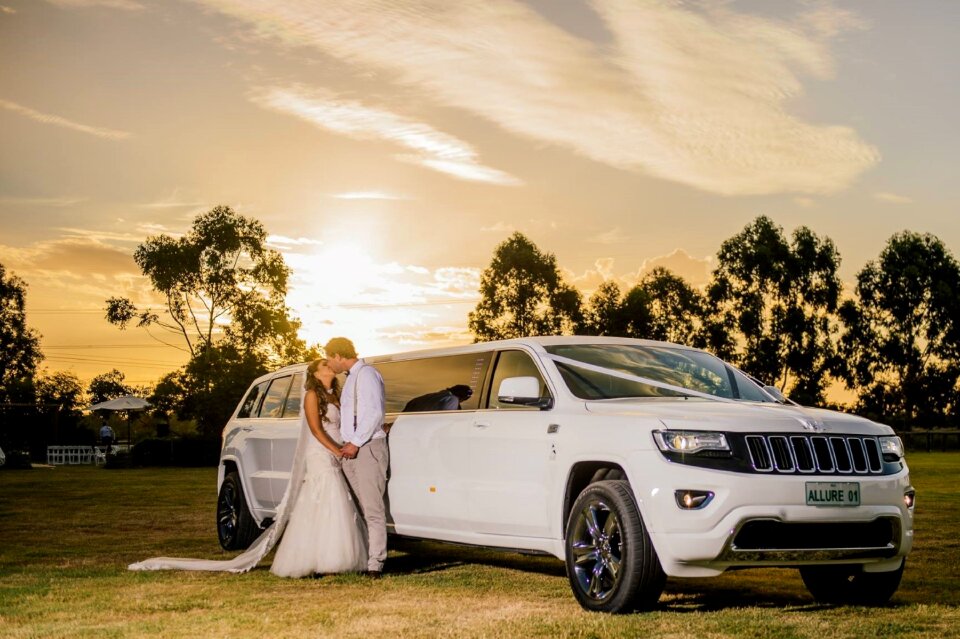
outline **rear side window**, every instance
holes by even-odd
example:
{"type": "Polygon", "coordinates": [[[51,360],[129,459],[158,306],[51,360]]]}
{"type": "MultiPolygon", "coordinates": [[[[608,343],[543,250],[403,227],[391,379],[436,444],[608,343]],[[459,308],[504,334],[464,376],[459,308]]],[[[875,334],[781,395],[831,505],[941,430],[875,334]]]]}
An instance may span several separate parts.
{"type": "Polygon", "coordinates": [[[540,398],[550,398],[551,394],[540,372],[535,363],[527,353],[517,350],[510,350],[499,353],[495,370],[491,381],[488,406],[492,409],[523,410],[540,410],[535,407],[521,406],[513,404],[501,404],[497,396],[499,387],[504,379],[512,377],[535,377],[540,383],[540,398]]]}
{"type": "Polygon", "coordinates": [[[259,413],[259,417],[264,418],[281,418],[292,378],[290,375],[276,378],[271,381],[261,406],[259,413]]]}
{"type": "Polygon", "coordinates": [[[303,374],[299,373],[293,376],[293,377],[284,407],[282,415],[283,418],[294,418],[299,416],[300,405],[303,388],[303,374]]]}
{"type": "Polygon", "coordinates": [[[251,388],[243,402],[240,410],[238,413],[238,418],[249,418],[256,415],[258,411],[260,403],[264,395],[269,384],[269,380],[256,385],[251,388]]]}
{"type": "Polygon", "coordinates": [[[491,359],[491,353],[473,353],[412,360],[378,363],[374,364],[383,377],[386,391],[386,413],[435,411],[456,409],[473,410],[478,407],[482,387],[491,359]]]}

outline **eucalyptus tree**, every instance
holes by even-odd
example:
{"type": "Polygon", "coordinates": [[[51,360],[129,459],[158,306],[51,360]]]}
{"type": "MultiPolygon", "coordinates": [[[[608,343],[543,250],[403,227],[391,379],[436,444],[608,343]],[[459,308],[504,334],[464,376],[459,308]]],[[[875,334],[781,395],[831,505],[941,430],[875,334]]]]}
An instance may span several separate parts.
{"type": "Polygon", "coordinates": [[[718,263],[707,291],[709,319],[703,330],[708,346],[720,355],[730,358],[748,373],[789,393],[800,403],[822,403],[829,377],[838,366],[834,336],[834,319],[842,287],[837,273],[841,259],[832,240],[819,237],[807,227],[798,227],[788,242],[782,229],[766,216],[760,216],[734,236],[723,243],[717,257],[718,263]]]}
{"type": "Polygon", "coordinates": [[[134,251],[133,258],[162,301],[160,308],[138,308],[130,299],[117,297],[107,300],[106,319],[123,330],[135,322],[138,327],[155,327],[176,335],[193,357],[200,357],[220,340],[226,340],[242,351],[255,353],[267,362],[283,363],[297,359],[304,346],[296,334],[300,322],[290,319],[285,302],[289,272],[281,254],[266,245],[267,232],[259,221],[241,216],[226,206],[218,206],[196,218],[189,232],[180,238],[163,235],[150,237],[134,251]]]}
{"type": "Polygon", "coordinates": [[[0,263],[0,403],[29,401],[32,399],[33,381],[38,363],[42,360],[39,334],[27,326],[25,309],[26,285],[23,280],[13,274],[8,274],[4,266],[0,263]]]}
{"type": "Polygon", "coordinates": [[[575,288],[564,282],[554,255],[542,251],[521,233],[517,232],[496,247],[491,264],[482,272],[480,288],[481,299],[468,317],[468,325],[476,341],[481,341],[529,336],[573,333],[581,322],[581,296],[575,288]]]}
{"type": "Polygon", "coordinates": [[[869,262],[857,275],[856,298],[846,301],[840,310],[844,331],[840,341],[841,353],[847,363],[845,378],[848,386],[858,389],[861,410],[911,425],[918,420],[942,422],[949,413],[956,415],[960,374],[960,264],[936,236],[907,231],[892,236],[876,261],[869,262]]]}
{"type": "Polygon", "coordinates": [[[98,375],[93,378],[88,386],[87,391],[90,397],[90,403],[95,404],[133,393],[134,389],[129,385],[125,383],[126,375],[117,369],[112,369],[111,371],[98,375]]]}
{"type": "Polygon", "coordinates": [[[107,300],[106,319],[122,329],[134,324],[147,330],[158,329],[176,337],[191,356],[185,368],[165,378],[161,389],[155,393],[163,406],[175,406],[180,417],[196,419],[204,436],[215,436],[251,379],[271,367],[303,360],[308,352],[297,334],[301,322],[290,317],[285,301],[290,271],[279,252],[268,247],[266,230],[259,221],[241,216],[227,206],[218,206],[196,218],[189,232],[181,237],[162,235],[150,237],[132,255],[160,301],[159,307],[138,308],[131,299],[115,297],[107,300]]]}
{"type": "Polygon", "coordinates": [[[694,346],[702,346],[703,339],[702,334],[703,296],[680,276],[663,267],[656,267],[644,276],[638,286],[646,295],[649,317],[648,338],[694,346]]]}

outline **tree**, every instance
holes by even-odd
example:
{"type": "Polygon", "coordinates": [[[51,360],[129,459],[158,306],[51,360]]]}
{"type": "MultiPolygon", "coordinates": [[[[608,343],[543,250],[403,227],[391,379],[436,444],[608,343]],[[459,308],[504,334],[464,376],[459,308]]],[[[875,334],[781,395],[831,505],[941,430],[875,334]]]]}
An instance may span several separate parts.
{"type": "Polygon", "coordinates": [[[127,298],[112,298],[107,301],[107,320],[123,329],[133,323],[148,330],[154,326],[179,336],[191,356],[185,368],[166,377],[151,396],[158,410],[175,410],[182,419],[195,419],[203,436],[216,437],[251,380],[275,366],[302,361],[311,353],[297,334],[301,322],[291,318],[285,300],[289,270],[279,252],[266,247],[267,233],[260,222],[240,216],[228,207],[219,206],[195,219],[190,231],[180,239],[163,235],[152,237],[134,251],[134,259],[164,302],[162,312],[138,308],[127,298]]]}
{"type": "Polygon", "coordinates": [[[37,382],[37,403],[46,408],[78,416],[85,404],[84,391],[78,377],[72,372],[59,371],[40,376],[37,382]]]}
{"type": "Polygon", "coordinates": [[[522,234],[517,232],[497,247],[490,265],[481,276],[481,300],[474,311],[469,314],[469,327],[478,341],[540,335],[571,334],[581,321],[581,297],[577,290],[563,281],[554,255],[542,252],[522,234]]]}
{"type": "Polygon", "coordinates": [[[682,278],[664,267],[656,267],[641,280],[639,287],[646,295],[648,301],[649,325],[648,338],[694,346],[702,345],[701,319],[703,314],[703,300],[701,294],[682,278]]]}
{"type": "Polygon", "coordinates": [[[857,275],[856,299],[845,301],[840,310],[844,331],[840,341],[841,354],[846,362],[845,379],[848,386],[859,388],[860,408],[868,413],[910,425],[919,420],[942,422],[948,413],[956,413],[957,385],[960,374],[960,265],[943,243],[933,235],[904,232],[892,236],[876,261],[869,262],[857,275]]]}
{"type": "Polygon", "coordinates": [[[704,331],[708,346],[720,355],[731,359],[747,372],[766,382],[775,384],[802,403],[821,403],[830,373],[837,368],[836,351],[832,336],[832,317],[837,309],[841,287],[837,273],[840,257],[831,239],[818,237],[806,227],[796,229],[789,243],[781,228],[764,216],[760,216],[736,235],[723,243],[718,254],[718,264],[707,292],[710,316],[704,331]]]}
{"type": "Polygon", "coordinates": [[[123,329],[132,323],[145,328],[156,327],[179,335],[192,357],[197,357],[223,338],[242,351],[255,353],[266,361],[279,364],[297,360],[305,345],[297,336],[299,321],[290,319],[285,301],[289,271],[280,253],[266,247],[266,231],[260,222],[240,216],[227,206],[219,206],[197,217],[188,233],[179,239],[164,235],[151,237],[134,251],[134,259],[155,290],[164,300],[162,313],[139,308],[128,298],[110,298],[107,302],[107,320],[123,329]]]}
{"type": "Polygon", "coordinates": [[[645,290],[637,285],[622,295],[619,286],[614,281],[604,281],[590,298],[584,311],[579,334],[641,338],[650,338],[651,322],[650,300],[645,290]]]}
{"type": "Polygon", "coordinates": [[[4,266],[0,263],[0,402],[22,402],[32,400],[33,388],[33,381],[38,363],[43,359],[39,344],[40,336],[33,330],[28,328],[26,323],[25,308],[26,284],[12,273],[8,276],[4,266]]]}
{"type": "Polygon", "coordinates": [[[134,389],[124,383],[125,376],[120,370],[114,369],[109,372],[94,377],[88,387],[88,393],[90,397],[91,404],[95,404],[126,395],[132,394],[134,389]]]}

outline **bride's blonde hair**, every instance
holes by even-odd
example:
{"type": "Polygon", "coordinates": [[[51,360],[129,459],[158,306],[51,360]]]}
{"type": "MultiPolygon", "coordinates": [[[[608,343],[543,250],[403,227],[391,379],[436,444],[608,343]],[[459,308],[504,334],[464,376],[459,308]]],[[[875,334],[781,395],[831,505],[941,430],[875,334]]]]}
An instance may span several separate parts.
{"type": "Polygon", "coordinates": [[[334,377],[331,384],[331,389],[332,393],[328,393],[314,375],[320,366],[327,366],[329,361],[325,358],[321,358],[312,361],[307,368],[304,386],[306,392],[312,391],[317,395],[319,404],[319,412],[322,419],[326,420],[328,405],[331,403],[339,407],[340,403],[340,386],[338,378],[334,377]]]}

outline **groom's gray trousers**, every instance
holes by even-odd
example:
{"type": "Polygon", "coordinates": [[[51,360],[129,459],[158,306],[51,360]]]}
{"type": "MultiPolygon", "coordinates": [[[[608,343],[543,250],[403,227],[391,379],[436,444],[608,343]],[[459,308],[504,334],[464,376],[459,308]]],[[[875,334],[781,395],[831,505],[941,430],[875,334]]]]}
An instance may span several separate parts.
{"type": "Polygon", "coordinates": [[[343,459],[343,471],[351,488],[359,503],[359,507],[366,523],[368,534],[368,571],[382,571],[387,555],[387,538],[385,504],[385,494],[387,474],[389,465],[389,451],[386,437],[371,440],[360,448],[355,459],[343,459]]]}

